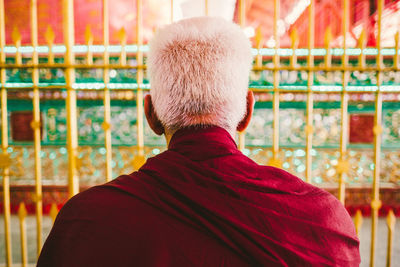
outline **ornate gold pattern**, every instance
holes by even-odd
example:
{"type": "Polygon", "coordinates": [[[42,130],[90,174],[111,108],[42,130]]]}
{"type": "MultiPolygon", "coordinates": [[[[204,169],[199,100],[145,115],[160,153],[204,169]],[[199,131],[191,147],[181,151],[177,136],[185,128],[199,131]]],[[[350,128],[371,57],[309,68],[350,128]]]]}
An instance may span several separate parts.
{"type": "Polygon", "coordinates": [[[371,203],[371,208],[375,210],[377,210],[382,206],[382,202],[379,200],[373,200],[371,203]]]}
{"type": "Polygon", "coordinates": [[[52,218],[53,224],[57,216],[59,211],[56,204],[54,202],[51,206],[50,211],[49,213],[51,218],[52,218]]]}
{"type": "Polygon", "coordinates": [[[52,45],[54,42],[55,38],[55,34],[53,29],[50,24],[49,26],[48,24],[45,34],[45,39],[47,43],[52,45]]]}
{"type": "Polygon", "coordinates": [[[381,125],[376,125],[375,127],[374,125],[373,132],[375,135],[380,135],[383,131],[383,130],[381,125]]]}
{"type": "Polygon", "coordinates": [[[11,164],[11,160],[9,154],[4,152],[0,154],[0,168],[4,170],[4,169],[9,168],[11,164]]]}
{"type": "Polygon", "coordinates": [[[34,129],[40,129],[41,125],[41,122],[39,121],[31,121],[30,125],[32,129],[36,130],[34,129]]]}
{"type": "Polygon", "coordinates": [[[270,158],[269,162],[268,160],[268,165],[271,166],[279,168],[282,168],[282,161],[280,159],[276,158],[270,158]]]}
{"type": "MultiPolygon", "coordinates": [[[[9,184],[36,184],[32,200],[36,202],[37,216],[38,249],[41,245],[41,175],[44,183],[56,185],[69,185],[70,196],[78,192],[78,178],[86,186],[98,184],[124,173],[129,173],[140,168],[148,157],[161,153],[165,146],[144,146],[150,143],[159,145],[159,141],[154,142],[143,118],[143,94],[148,88],[143,87],[146,77],[142,47],[142,0],[137,0],[137,45],[136,62],[127,64],[126,50],[127,35],[124,27],[117,33],[122,49],[118,61],[109,57],[108,14],[108,0],[103,0],[103,22],[104,48],[103,57],[93,59],[92,49],[94,37],[89,25],[86,29],[85,36],[87,51],[86,60],[74,56],[74,9],[72,0],[63,1],[65,44],[66,50],[64,63],[54,63],[52,48],[55,38],[54,30],[48,25],[45,36],[49,51],[47,63],[39,63],[38,56],[36,0],[31,0],[32,49],[32,58],[22,65],[21,46],[21,34],[15,26],[11,36],[16,49],[14,64],[8,64],[5,57],[4,0],[0,5],[1,95],[2,101],[2,152],[0,156],[0,167],[3,177],[7,265],[11,265],[11,241],[9,225],[9,184]],[[33,103],[35,118],[31,124],[35,134],[34,145],[8,145],[8,125],[7,94],[11,92],[7,87],[7,67],[15,75],[32,78],[33,103]],[[102,124],[104,143],[78,146],[76,95],[75,71],[86,78],[103,78],[104,88],[99,95],[103,100],[104,120],[102,124]],[[68,122],[64,133],[67,137],[67,145],[41,145],[40,118],[40,93],[45,92],[44,88],[54,89],[53,85],[47,86],[39,85],[39,75],[43,72],[47,79],[65,78],[66,98],[66,118],[68,122]],[[115,122],[111,121],[111,94],[130,95],[129,100],[136,94],[136,125],[131,127],[130,122],[124,120],[124,131],[135,131],[136,146],[111,146],[111,129],[115,122]],[[110,92],[110,73],[115,69],[122,72],[134,68],[137,81],[137,91],[130,89],[126,92],[110,92]],[[98,65],[93,69],[93,60],[99,60],[98,65]],[[35,172],[36,182],[31,178],[35,172]],[[58,77],[53,71],[60,72],[58,77]]],[[[379,194],[380,186],[400,187],[400,155],[396,149],[391,149],[391,145],[398,145],[400,111],[384,111],[382,104],[385,100],[380,85],[398,79],[399,57],[399,33],[396,34],[392,67],[384,64],[381,46],[383,0],[378,0],[377,55],[376,66],[366,66],[364,51],[366,47],[366,32],[363,28],[357,42],[360,50],[357,67],[348,63],[347,42],[349,15],[349,0],[343,0],[343,50],[340,66],[332,64],[331,44],[332,34],[330,27],[325,30],[325,43],[326,53],[321,64],[314,62],[314,55],[310,52],[314,47],[315,0],[311,0],[308,11],[309,21],[307,47],[308,53],[306,65],[297,64],[297,54],[290,55],[290,66],[282,66],[278,53],[273,54],[271,63],[264,65],[260,51],[263,47],[261,28],[257,29],[255,39],[258,51],[253,76],[265,78],[271,88],[265,90],[272,99],[272,112],[256,111],[253,120],[255,127],[246,133],[248,147],[245,146],[244,133],[240,135],[239,143],[241,151],[259,163],[280,167],[310,182],[323,186],[340,186],[339,197],[344,200],[344,185],[361,186],[371,186],[373,190],[371,206],[373,210],[371,236],[371,265],[374,265],[375,233],[378,211],[382,204],[379,194]],[[369,91],[375,103],[374,147],[359,148],[348,144],[347,120],[351,96],[346,87],[360,77],[350,78],[357,72],[372,78],[366,82],[377,86],[376,90],[369,91]],[[315,79],[318,83],[342,84],[343,92],[327,91],[325,102],[334,101],[340,102],[341,108],[321,109],[316,107],[318,99],[326,96],[313,92],[315,79]],[[294,79],[288,84],[296,84],[299,74],[302,81],[307,81],[306,91],[280,89],[287,80],[294,79]],[[306,103],[305,109],[280,107],[280,103],[300,96],[306,103]],[[324,122],[327,117],[340,118],[340,124],[324,122]],[[296,115],[290,117],[291,112],[296,115]]],[[[57,141],[57,109],[48,109],[47,134],[50,141],[57,141]]],[[[279,51],[278,23],[280,1],[274,0],[274,48],[279,51]]],[[[292,50],[298,47],[299,40],[298,31],[294,27],[290,35],[292,50]]],[[[239,2],[239,22],[245,27],[245,0],[239,2]]],[[[357,211],[355,222],[358,233],[362,220],[361,212],[357,211]]],[[[393,231],[394,219],[392,210],[388,216],[388,228],[393,231]]],[[[388,267],[390,263],[391,231],[388,240],[388,267]]],[[[21,219],[26,217],[26,209],[22,203],[20,209],[21,219]]],[[[133,138],[122,135],[118,137],[123,144],[133,138]]],[[[58,210],[54,203],[51,212],[53,219],[58,210]]],[[[21,235],[26,231],[21,225],[21,235]]],[[[398,100],[395,91],[394,98],[398,100]]]]}
{"type": "Polygon", "coordinates": [[[348,173],[348,172],[350,168],[350,163],[346,160],[339,160],[337,166],[337,172],[340,174],[344,173],[348,173]]]}
{"type": "Polygon", "coordinates": [[[357,235],[359,236],[360,231],[362,224],[363,220],[361,210],[357,210],[357,211],[354,217],[354,223],[357,235]]]}
{"type": "Polygon", "coordinates": [[[25,219],[27,215],[28,214],[24,203],[22,201],[19,206],[18,213],[19,220],[20,224],[20,233],[21,253],[21,258],[22,266],[27,266],[28,259],[27,256],[27,241],[26,228],[26,224],[25,219]]]}
{"type": "Polygon", "coordinates": [[[134,168],[134,170],[137,170],[141,168],[139,167],[142,167],[146,160],[144,156],[142,155],[138,155],[136,156],[135,156],[132,162],[132,164],[134,168]]]}

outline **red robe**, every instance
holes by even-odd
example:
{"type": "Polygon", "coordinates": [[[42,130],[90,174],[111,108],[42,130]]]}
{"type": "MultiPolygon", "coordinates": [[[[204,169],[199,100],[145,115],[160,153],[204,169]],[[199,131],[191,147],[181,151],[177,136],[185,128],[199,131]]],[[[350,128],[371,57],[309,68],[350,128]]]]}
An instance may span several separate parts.
{"type": "Polygon", "coordinates": [[[329,193],[311,185],[280,169],[258,165],[240,152],[228,132],[218,126],[199,129],[192,128],[178,131],[171,140],[168,150],[148,160],[138,172],[121,176],[109,183],[88,189],[69,200],[60,212],[42,250],[38,263],[38,267],[75,266],[243,266],[358,266],[360,262],[359,251],[359,242],[351,219],[341,203],[329,193]]]}

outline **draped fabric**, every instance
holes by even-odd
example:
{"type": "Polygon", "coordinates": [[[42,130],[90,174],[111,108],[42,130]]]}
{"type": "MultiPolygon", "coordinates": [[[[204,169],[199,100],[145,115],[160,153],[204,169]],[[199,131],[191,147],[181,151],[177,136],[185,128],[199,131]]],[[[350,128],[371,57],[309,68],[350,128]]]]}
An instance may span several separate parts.
{"type": "Polygon", "coordinates": [[[146,164],[137,172],[121,176],[109,183],[89,189],[74,197],[63,207],[45,244],[37,266],[359,266],[359,244],[351,218],[340,202],[329,193],[304,182],[300,179],[280,169],[258,165],[240,152],[228,132],[218,127],[202,128],[190,128],[179,130],[172,138],[167,151],[147,160],[146,164]]]}

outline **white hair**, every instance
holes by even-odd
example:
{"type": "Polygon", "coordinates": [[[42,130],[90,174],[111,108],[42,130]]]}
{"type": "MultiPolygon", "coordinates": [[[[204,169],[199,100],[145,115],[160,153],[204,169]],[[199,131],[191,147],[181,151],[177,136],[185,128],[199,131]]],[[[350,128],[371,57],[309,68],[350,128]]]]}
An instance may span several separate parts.
{"type": "Polygon", "coordinates": [[[155,111],[162,124],[169,129],[174,130],[193,125],[214,125],[222,127],[230,131],[235,129],[245,114],[249,75],[252,62],[251,46],[250,42],[238,25],[220,18],[212,17],[198,17],[179,21],[169,25],[158,31],[150,43],[150,49],[147,62],[151,86],[150,92],[155,111]]]}

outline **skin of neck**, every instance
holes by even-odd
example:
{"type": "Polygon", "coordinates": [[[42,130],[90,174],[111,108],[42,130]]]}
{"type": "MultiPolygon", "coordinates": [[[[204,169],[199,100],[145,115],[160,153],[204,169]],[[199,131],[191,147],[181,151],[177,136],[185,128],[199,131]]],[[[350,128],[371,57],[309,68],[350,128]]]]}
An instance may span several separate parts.
{"type": "MultiPolygon", "coordinates": [[[[169,145],[169,144],[171,140],[171,139],[175,132],[179,130],[180,129],[175,130],[171,130],[167,128],[164,128],[164,136],[166,140],[167,144],[168,147],[169,145]]],[[[231,135],[234,140],[235,136],[235,131],[224,129],[227,130],[230,135],[231,135]]]]}

